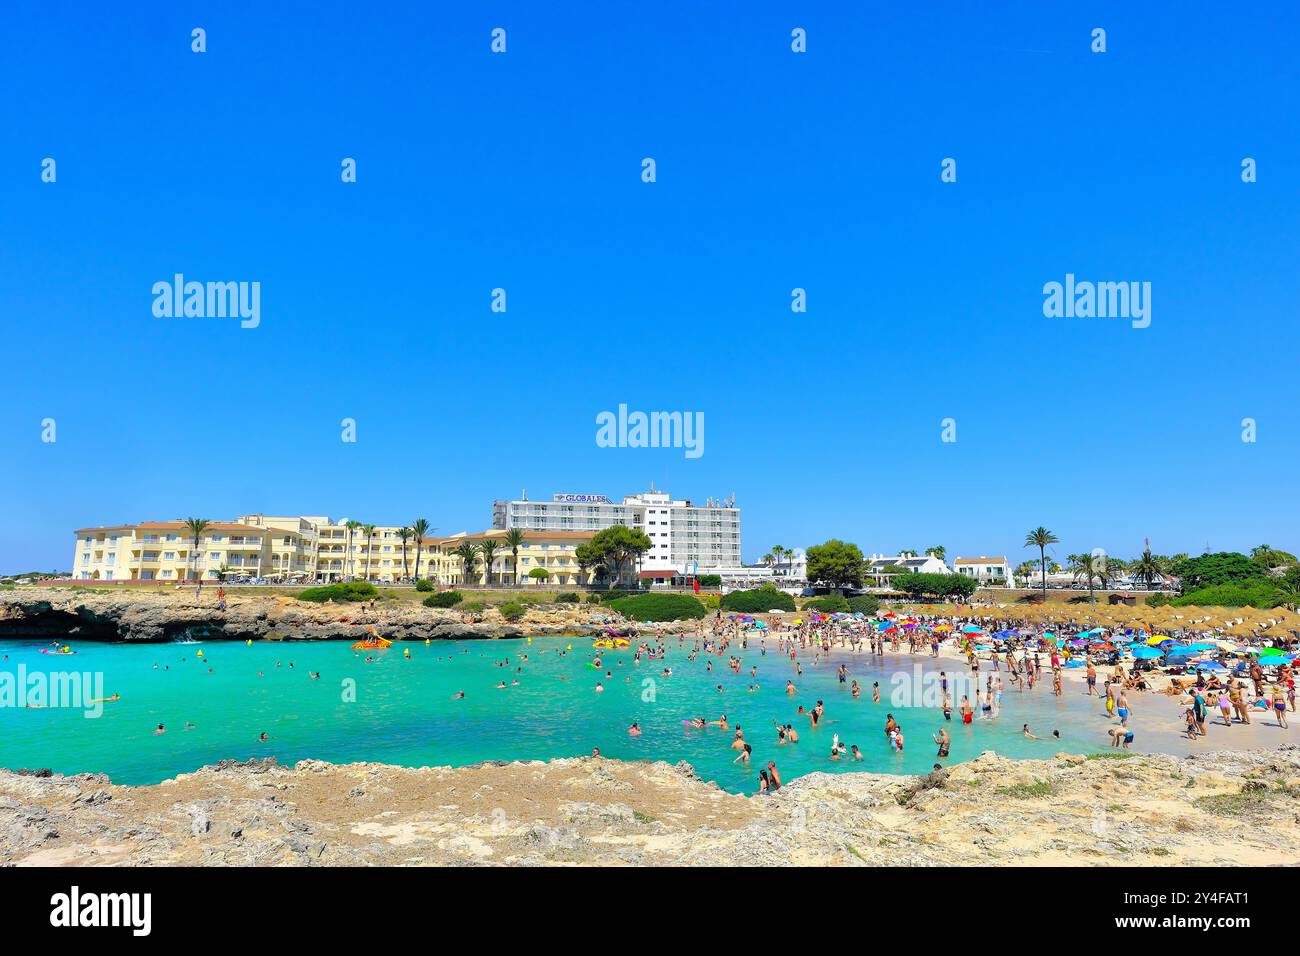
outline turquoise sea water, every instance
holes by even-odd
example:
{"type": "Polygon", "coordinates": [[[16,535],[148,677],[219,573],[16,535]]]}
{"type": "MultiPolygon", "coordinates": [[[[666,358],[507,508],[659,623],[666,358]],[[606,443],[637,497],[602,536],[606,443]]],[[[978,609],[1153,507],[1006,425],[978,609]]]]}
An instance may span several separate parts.
{"type": "MultiPolygon", "coordinates": [[[[740,676],[728,671],[725,657],[686,659],[692,643],[668,642],[668,660],[633,663],[632,651],[606,652],[601,672],[587,666],[594,653],[587,638],[536,638],[531,645],[521,640],[397,644],[368,663],[344,642],[75,645],[76,657],[39,654],[40,642],[0,641],[0,674],[14,675],[66,671],[103,673],[103,695],[122,695],[93,720],[79,709],[0,706],[0,767],[106,772],[116,784],[149,784],[223,759],[274,756],[287,763],[310,757],[336,762],[375,761],[414,766],[589,755],[596,746],[607,758],[686,760],[704,777],[733,792],[753,792],[759,766],[775,759],[785,781],[812,771],[928,772],[936,752],[930,736],[945,721],[937,707],[891,705],[895,673],[903,672],[915,688],[915,669],[963,668],[904,653],[879,659],[843,652],[816,668],[808,651],[802,677],[771,645],[765,657],[755,644],[737,653],[745,663],[740,676]],[[737,724],[754,748],[752,767],[734,765],[730,743],[737,724]],[[905,754],[891,753],[883,730],[887,712],[893,712],[906,734],[905,754]],[[833,733],[846,744],[859,744],[864,760],[829,760],[833,733]],[[820,700],[825,701],[826,721],[817,730],[795,710],[820,700]],[[682,720],[697,715],[713,721],[725,712],[732,730],[687,728],[682,720]],[[865,690],[856,702],[834,670],[842,660],[865,690]],[[777,746],[773,721],[795,724],[800,743],[777,746]],[[759,690],[750,692],[749,666],[757,665],[759,690]],[[871,702],[871,682],[881,683],[882,703],[871,702]],[[645,732],[638,738],[625,733],[635,719],[645,732]],[[520,685],[496,690],[497,682],[517,679],[520,685]],[[786,695],[786,679],[793,679],[799,692],[786,695]]],[[[1007,689],[1000,718],[963,727],[957,717],[947,725],[953,738],[950,763],[971,758],[987,748],[1012,757],[1044,757],[1063,750],[1087,754],[1103,748],[1106,724],[1097,705],[1076,692],[1057,699],[1046,683],[1030,694],[1007,689]],[[1060,741],[1028,741],[1019,730],[1026,721],[1041,736],[1060,729],[1060,741]]]]}

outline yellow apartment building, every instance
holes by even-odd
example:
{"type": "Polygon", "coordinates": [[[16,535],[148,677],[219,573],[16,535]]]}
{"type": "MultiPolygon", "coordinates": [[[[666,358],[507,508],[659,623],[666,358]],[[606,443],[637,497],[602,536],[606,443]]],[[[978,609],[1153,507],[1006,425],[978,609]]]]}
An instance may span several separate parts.
{"type": "MultiPolygon", "coordinates": [[[[499,544],[491,562],[490,585],[513,585],[516,580],[512,550],[503,542],[507,531],[498,529],[475,534],[463,533],[434,540],[433,563],[436,583],[444,585],[484,586],[484,564],[481,548],[485,540],[499,544]],[[478,551],[470,574],[466,574],[466,561],[456,552],[466,543],[478,551]]],[[[523,585],[570,586],[588,583],[591,577],[591,569],[580,569],[576,555],[577,546],[592,541],[595,532],[545,531],[529,531],[518,551],[517,582],[523,585]],[[535,567],[548,571],[548,576],[543,582],[529,576],[535,567]]]]}
{"type": "MultiPolygon", "coordinates": [[[[504,529],[416,540],[400,526],[374,526],[368,535],[364,526],[319,516],[276,516],[250,513],[232,522],[210,522],[196,543],[183,521],[164,521],[77,529],[72,567],[74,579],[105,581],[226,581],[255,580],[283,583],[331,582],[362,579],[378,584],[413,580],[419,558],[419,576],[443,585],[483,585],[482,542],[499,541],[490,572],[491,585],[508,585],[515,582],[512,554],[504,543],[504,529]],[[453,552],[466,542],[476,549],[472,575],[467,578],[464,560],[453,552]]],[[[518,582],[525,585],[542,583],[528,575],[536,567],[548,571],[547,586],[584,584],[591,576],[578,567],[576,547],[591,540],[595,532],[529,531],[519,550],[518,582]]]]}

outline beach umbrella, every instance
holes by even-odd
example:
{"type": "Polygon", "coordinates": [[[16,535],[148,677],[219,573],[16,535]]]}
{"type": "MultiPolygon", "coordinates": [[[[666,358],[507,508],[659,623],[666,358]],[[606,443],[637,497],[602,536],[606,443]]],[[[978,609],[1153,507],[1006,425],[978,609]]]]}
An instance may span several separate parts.
{"type": "Polygon", "coordinates": [[[1154,648],[1146,647],[1140,647],[1132,650],[1132,656],[1136,659],[1150,659],[1162,657],[1162,652],[1154,648]]]}
{"type": "Polygon", "coordinates": [[[961,629],[963,633],[982,633],[982,629],[978,626],[974,624],[966,624],[961,629]]]}
{"type": "Polygon", "coordinates": [[[1213,643],[1203,643],[1194,643],[1186,646],[1186,651],[1201,651],[1217,649],[1217,644],[1213,643]]]}
{"type": "Polygon", "coordinates": [[[1196,665],[1196,671],[1203,672],[1226,673],[1228,669],[1218,662],[1204,662],[1196,665]]]}

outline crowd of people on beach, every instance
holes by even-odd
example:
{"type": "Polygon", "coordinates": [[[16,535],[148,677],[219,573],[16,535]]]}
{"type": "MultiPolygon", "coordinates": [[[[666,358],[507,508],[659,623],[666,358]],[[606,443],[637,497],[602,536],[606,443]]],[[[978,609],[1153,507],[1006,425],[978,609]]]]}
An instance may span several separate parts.
{"type": "MultiPolygon", "coordinates": [[[[1227,730],[1271,714],[1279,728],[1288,728],[1287,714],[1296,708],[1294,671],[1289,658],[1250,659],[1229,670],[1222,654],[1217,667],[1158,668],[1143,655],[1125,656],[1137,640],[1108,642],[1081,626],[1054,626],[1054,633],[1026,622],[989,634],[977,617],[887,613],[881,616],[812,614],[796,620],[769,614],[768,619],[719,612],[692,624],[641,626],[640,633],[600,645],[630,651],[634,666],[655,662],[663,679],[672,677],[668,647],[673,640],[686,663],[712,675],[715,667],[744,679],[748,693],[760,692],[759,664],[781,666],[789,712],[771,719],[771,737],[761,741],[722,714],[715,719],[692,715],[681,719],[686,731],[723,731],[734,765],[757,766],[757,792],[772,795],[784,786],[777,762],[782,748],[799,746],[801,729],[817,730],[828,723],[826,699],[797,702],[805,668],[832,668],[838,685],[854,700],[882,704],[880,681],[874,679],[868,689],[853,673],[855,659],[869,658],[875,666],[896,654],[965,662],[966,674],[937,663],[938,698],[920,709],[910,702],[900,714],[923,715],[933,706],[939,725],[927,731],[938,761],[951,759],[954,734],[947,728],[955,718],[964,726],[1001,719],[1006,693],[1065,695],[1067,675],[1079,680],[1082,694],[1097,701],[1109,723],[1105,732],[1110,747],[1127,750],[1135,743],[1134,703],[1153,691],[1154,679],[1168,680],[1174,694],[1183,694],[1182,732],[1188,740],[1204,739],[1212,725],[1227,730]]],[[[881,731],[888,752],[903,755],[908,741],[894,707],[884,715],[881,731]]],[[[864,760],[863,748],[834,731],[824,757],[829,762],[864,760]]],[[[615,677],[601,649],[586,664],[597,673],[592,690],[599,695],[615,677]]],[[[515,671],[496,682],[497,690],[518,687],[528,653],[495,662],[515,671]]],[[[1025,722],[1019,734],[1028,740],[1061,740],[1059,729],[1040,736],[1025,722]]],[[[641,722],[634,719],[625,732],[635,738],[644,734],[641,722]]],[[[355,653],[366,664],[381,660],[380,652],[355,653]]],[[[212,668],[199,649],[194,662],[212,668]]],[[[571,645],[554,651],[563,656],[573,651],[571,645]]],[[[164,734],[167,728],[160,722],[153,733],[164,734]]],[[[266,743],[271,737],[262,731],[257,742],[266,743]]],[[[466,699],[462,689],[451,700],[466,699]]]]}

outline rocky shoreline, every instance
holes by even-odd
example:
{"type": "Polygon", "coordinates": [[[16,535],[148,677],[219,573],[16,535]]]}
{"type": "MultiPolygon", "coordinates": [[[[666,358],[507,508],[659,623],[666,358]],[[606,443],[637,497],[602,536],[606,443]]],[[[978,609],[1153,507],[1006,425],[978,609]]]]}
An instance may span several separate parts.
{"type": "Polygon", "coordinates": [[[201,601],[194,599],[192,591],[103,591],[88,589],[39,588],[0,592],[0,639],[59,639],[71,641],[163,642],[190,638],[198,640],[359,640],[369,636],[368,625],[390,640],[491,639],[538,635],[594,634],[603,632],[598,607],[532,606],[521,619],[509,623],[492,607],[478,613],[426,608],[417,602],[381,600],[372,608],[367,604],[315,604],[280,595],[228,593],[224,612],[216,607],[215,590],[206,590],[201,601]]]}
{"type": "Polygon", "coordinates": [[[816,773],[790,782],[775,796],[747,797],[728,793],[696,777],[687,764],[633,763],[587,758],[411,769],[379,764],[335,765],[312,760],[282,767],[273,760],[228,761],[152,786],[114,786],[102,775],[57,776],[38,771],[0,771],[0,865],[240,865],[279,866],[428,865],[940,866],[947,865],[1271,865],[1300,862],[1300,749],[1290,746],[1270,751],[1205,753],[1189,757],[1129,754],[1013,761],[988,752],[936,779],[861,773],[816,773]]]}

